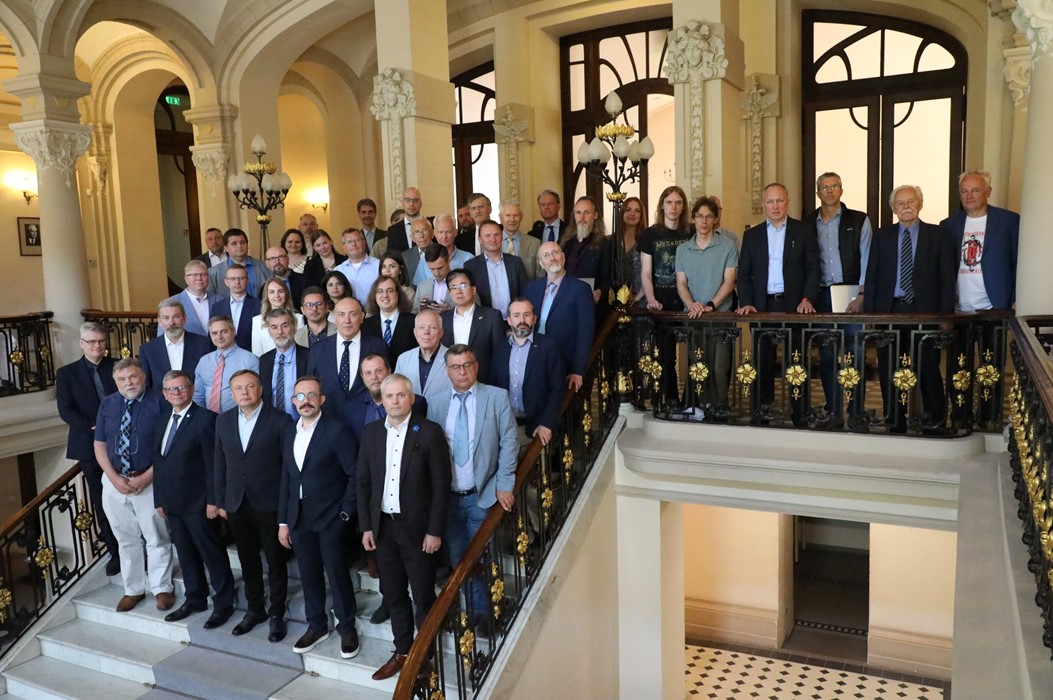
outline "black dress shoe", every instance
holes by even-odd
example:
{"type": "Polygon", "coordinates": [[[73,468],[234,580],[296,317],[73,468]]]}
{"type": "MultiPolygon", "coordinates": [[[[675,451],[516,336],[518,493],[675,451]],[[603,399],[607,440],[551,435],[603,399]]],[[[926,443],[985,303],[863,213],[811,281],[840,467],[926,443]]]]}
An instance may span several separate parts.
{"type": "Polygon", "coordinates": [[[263,613],[247,612],[243,618],[232,630],[233,636],[240,636],[246,634],[258,625],[267,620],[267,616],[263,613]]]}
{"type": "Polygon", "coordinates": [[[328,627],[315,630],[309,628],[302,637],[294,644],[293,651],[296,653],[303,654],[312,650],[328,638],[330,633],[328,627]]]}
{"type": "Polygon", "coordinates": [[[270,617],[268,641],[274,643],[280,642],[286,637],[287,631],[284,617],[279,615],[270,617]]]}
{"type": "Polygon", "coordinates": [[[368,621],[373,624],[381,624],[390,618],[390,611],[387,605],[383,601],[379,607],[373,612],[368,621]]]}
{"type": "Polygon", "coordinates": [[[105,574],[108,576],[115,576],[119,574],[121,570],[120,560],[116,557],[111,557],[105,566],[105,574]]]}
{"type": "Polygon", "coordinates": [[[225,610],[217,610],[208,618],[204,624],[204,629],[214,629],[220,627],[226,623],[232,615],[234,611],[233,607],[225,610]]]}
{"type": "Polygon", "coordinates": [[[176,622],[184,619],[195,613],[204,611],[208,609],[206,604],[193,604],[186,602],[163,618],[167,622],[176,622]]]}
{"type": "Polygon", "coordinates": [[[358,636],[355,628],[341,635],[341,657],[347,659],[353,658],[359,654],[360,648],[358,636]]]}

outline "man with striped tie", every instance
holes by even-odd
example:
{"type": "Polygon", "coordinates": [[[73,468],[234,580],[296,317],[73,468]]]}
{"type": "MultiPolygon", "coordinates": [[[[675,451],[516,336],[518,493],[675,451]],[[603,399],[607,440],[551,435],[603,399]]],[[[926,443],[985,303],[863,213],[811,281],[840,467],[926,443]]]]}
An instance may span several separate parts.
{"type": "Polygon", "coordinates": [[[289,414],[294,420],[300,417],[292,401],[296,380],[306,373],[308,358],[308,348],[298,344],[294,340],[297,330],[297,321],[292,312],[284,308],[276,308],[268,312],[265,320],[268,332],[275,344],[275,348],[260,356],[260,374],[263,390],[263,401],[289,414]]]}

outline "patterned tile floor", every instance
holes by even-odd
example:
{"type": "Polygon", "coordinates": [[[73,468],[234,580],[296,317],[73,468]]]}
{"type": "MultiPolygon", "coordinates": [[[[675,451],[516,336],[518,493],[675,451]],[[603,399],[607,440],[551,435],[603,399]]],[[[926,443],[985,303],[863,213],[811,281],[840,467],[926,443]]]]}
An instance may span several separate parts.
{"type": "Polygon", "coordinates": [[[688,698],[712,700],[944,700],[948,684],[939,680],[928,686],[916,681],[928,681],[891,673],[872,672],[868,669],[867,674],[845,667],[830,668],[822,665],[773,658],[755,653],[705,646],[685,645],[686,668],[685,683],[688,698]]]}

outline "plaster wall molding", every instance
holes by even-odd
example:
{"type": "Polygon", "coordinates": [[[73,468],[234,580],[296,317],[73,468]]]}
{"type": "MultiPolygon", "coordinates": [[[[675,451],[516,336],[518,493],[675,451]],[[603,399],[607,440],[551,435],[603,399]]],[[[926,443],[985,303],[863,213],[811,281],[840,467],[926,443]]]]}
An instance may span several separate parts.
{"type": "Polygon", "coordinates": [[[389,142],[390,168],[393,192],[400,192],[404,191],[404,169],[402,139],[402,119],[416,115],[417,105],[413,85],[403,77],[397,69],[389,69],[374,77],[374,89],[370,110],[377,121],[390,121],[389,128],[385,131],[389,142]]]}
{"type": "Polygon", "coordinates": [[[749,188],[752,213],[757,214],[763,212],[762,197],[764,165],[763,161],[764,121],[765,117],[775,117],[779,115],[779,85],[778,76],[753,74],[749,78],[750,88],[743,94],[740,103],[743,114],[741,118],[746,121],[747,135],[749,146],[749,188]]]}
{"type": "Polygon", "coordinates": [[[1053,55],[1053,0],[1017,0],[1017,6],[1012,13],[1012,20],[1020,32],[1026,36],[1031,49],[1036,60],[1053,55]]]}

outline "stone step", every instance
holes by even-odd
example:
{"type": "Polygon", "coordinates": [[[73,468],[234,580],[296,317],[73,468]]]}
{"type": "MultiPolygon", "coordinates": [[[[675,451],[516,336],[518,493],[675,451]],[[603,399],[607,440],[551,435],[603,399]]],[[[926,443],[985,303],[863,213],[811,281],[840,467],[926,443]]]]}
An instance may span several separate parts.
{"type": "Polygon", "coordinates": [[[134,700],[143,696],[151,689],[146,685],[45,656],[39,656],[17,666],[4,671],[8,692],[25,700],[97,700],[101,698],[108,700],[134,700]]]}
{"type": "Polygon", "coordinates": [[[210,649],[192,646],[165,660],[154,668],[158,687],[205,700],[256,700],[269,697],[303,674],[300,669],[230,654],[210,649]]]}
{"type": "Polygon", "coordinates": [[[123,630],[118,635],[109,627],[81,619],[75,619],[38,635],[42,655],[68,663],[140,683],[154,684],[153,666],[186,648],[183,644],[154,636],[123,630]]]}
{"type": "MultiPolygon", "coordinates": [[[[350,686],[346,683],[320,676],[302,675],[271,696],[269,700],[317,700],[321,698],[354,698],[354,700],[390,700],[391,692],[359,686],[350,686]]],[[[372,685],[381,685],[370,681],[372,685]]],[[[3,700],[4,696],[0,696],[0,700],[3,700]]]]}

